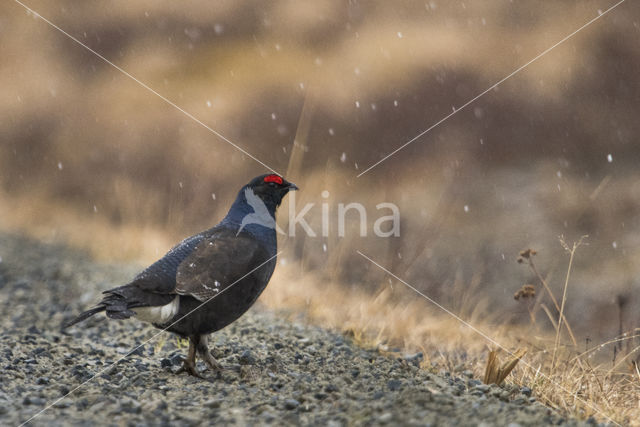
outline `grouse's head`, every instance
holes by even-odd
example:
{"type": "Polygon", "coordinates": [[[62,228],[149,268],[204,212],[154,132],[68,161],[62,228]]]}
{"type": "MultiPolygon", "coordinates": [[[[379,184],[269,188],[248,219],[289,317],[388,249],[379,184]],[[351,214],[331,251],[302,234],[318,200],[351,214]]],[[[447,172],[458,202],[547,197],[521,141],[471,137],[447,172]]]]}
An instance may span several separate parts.
{"type": "Polygon", "coordinates": [[[279,206],[281,203],[285,195],[290,191],[298,190],[298,187],[294,184],[285,180],[281,176],[274,174],[265,174],[257,177],[250,181],[245,187],[251,189],[255,195],[259,197],[267,206],[279,206]]]}

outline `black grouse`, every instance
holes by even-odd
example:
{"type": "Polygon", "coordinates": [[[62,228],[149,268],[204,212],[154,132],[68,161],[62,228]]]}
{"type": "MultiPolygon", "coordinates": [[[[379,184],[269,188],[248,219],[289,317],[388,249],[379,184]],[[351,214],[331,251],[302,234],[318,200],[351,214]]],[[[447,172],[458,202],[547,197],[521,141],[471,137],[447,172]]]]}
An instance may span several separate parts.
{"type": "Polygon", "coordinates": [[[155,327],[172,332],[189,339],[189,352],[180,371],[201,377],[196,368],[196,352],[212,370],[219,370],[220,366],[212,356],[207,345],[207,335],[223,328],[236,320],[250,308],[268,284],[276,265],[277,242],[275,220],[275,213],[283,198],[290,191],[298,189],[296,185],[285,180],[280,175],[266,174],[255,178],[241,189],[225,218],[217,226],[185,239],[174,247],[164,256],[139,274],[129,284],[105,291],[102,301],[66,324],[65,328],[80,322],[103,310],[111,319],[125,319],[133,316],[152,323],[155,327]]]}

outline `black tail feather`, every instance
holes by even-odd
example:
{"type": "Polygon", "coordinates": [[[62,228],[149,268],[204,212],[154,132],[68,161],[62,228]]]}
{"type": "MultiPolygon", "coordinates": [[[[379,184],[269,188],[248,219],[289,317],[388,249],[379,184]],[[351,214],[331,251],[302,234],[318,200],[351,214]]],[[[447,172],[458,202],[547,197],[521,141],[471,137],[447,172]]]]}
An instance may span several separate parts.
{"type": "Polygon", "coordinates": [[[148,292],[132,285],[126,285],[103,292],[105,295],[100,303],[95,307],[84,312],[69,322],[62,325],[62,330],[83,321],[97,313],[105,311],[107,316],[112,319],[126,319],[136,315],[136,313],[130,309],[138,307],[157,306],[168,304],[176,296],[169,294],[156,294],[152,292],[148,292]]]}
{"type": "Polygon", "coordinates": [[[105,310],[105,306],[101,304],[97,306],[82,313],[72,320],[63,324],[61,329],[65,329],[85,320],[95,314],[105,310]]]}

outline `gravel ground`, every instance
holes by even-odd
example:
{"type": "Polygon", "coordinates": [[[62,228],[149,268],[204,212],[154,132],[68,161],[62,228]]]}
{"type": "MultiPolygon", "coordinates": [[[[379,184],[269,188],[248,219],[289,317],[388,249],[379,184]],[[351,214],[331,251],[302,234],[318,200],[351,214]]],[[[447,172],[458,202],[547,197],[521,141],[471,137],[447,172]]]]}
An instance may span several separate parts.
{"type": "Polygon", "coordinates": [[[436,375],[417,368],[421,354],[394,359],[358,347],[342,335],[300,322],[291,321],[256,306],[238,321],[210,338],[214,354],[225,368],[221,374],[206,373],[206,380],[175,374],[186,351],[171,334],[162,333],[148,342],[159,331],[138,321],[108,321],[99,316],[73,328],[67,334],[60,333],[59,324],[97,300],[100,291],[126,281],[139,270],[139,266],[95,264],[84,254],[63,247],[47,245],[13,235],[0,234],[0,303],[2,331],[0,335],[0,425],[17,425],[28,420],[50,404],[55,403],[30,422],[36,425],[191,425],[214,423],[244,425],[264,424],[379,425],[538,425],[553,424],[580,425],[576,421],[564,419],[535,401],[529,389],[505,388],[484,385],[469,376],[436,375]],[[116,366],[110,364],[122,358],[116,366]]]}

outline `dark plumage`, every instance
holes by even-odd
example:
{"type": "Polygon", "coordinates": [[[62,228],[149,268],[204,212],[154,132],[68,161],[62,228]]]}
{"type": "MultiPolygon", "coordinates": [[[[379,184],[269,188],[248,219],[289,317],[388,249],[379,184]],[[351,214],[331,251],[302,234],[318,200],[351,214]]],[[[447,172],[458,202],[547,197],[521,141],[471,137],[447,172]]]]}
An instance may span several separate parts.
{"type": "Polygon", "coordinates": [[[84,312],[63,327],[69,327],[103,310],[110,319],[124,319],[134,316],[152,323],[155,327],[168,330],[190,340],[189,354],[181,370],[200,377],[195,368],[196,351],[211,369],[219,369],[219,365],[211,355],[206,342],[206,335],[223,328],[237,319],[251,307],[265,288],[275,268],[277,247],[275,224],[275,213],[285,194],[298,188],[275,174],[258,176],[242,188],[225,218],[216,226],[186,239],[174,247],[163,257],[136,276],[130,283],[104,292],[105,296],[98,305],[84,312]]]}

